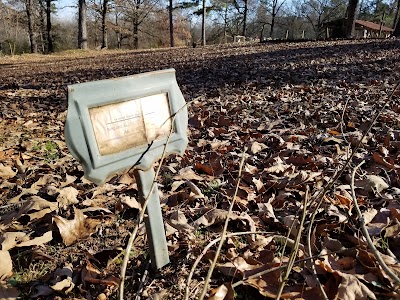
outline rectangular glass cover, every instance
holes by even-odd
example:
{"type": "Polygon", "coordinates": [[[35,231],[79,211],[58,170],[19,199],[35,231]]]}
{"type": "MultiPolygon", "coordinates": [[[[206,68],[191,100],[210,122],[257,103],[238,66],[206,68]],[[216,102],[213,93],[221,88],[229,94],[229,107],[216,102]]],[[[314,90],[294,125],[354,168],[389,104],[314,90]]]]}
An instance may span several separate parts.
{"type": "Polygon", "coordinates": [[[107,155],[117,153],[135,147],[146,145],[157,139],[168,136],[172,126],[170,110],[167,93],[164,93],[107,105],[99,107],[90,108],[89,112],[98,148],[101,155],[107,155]]]}

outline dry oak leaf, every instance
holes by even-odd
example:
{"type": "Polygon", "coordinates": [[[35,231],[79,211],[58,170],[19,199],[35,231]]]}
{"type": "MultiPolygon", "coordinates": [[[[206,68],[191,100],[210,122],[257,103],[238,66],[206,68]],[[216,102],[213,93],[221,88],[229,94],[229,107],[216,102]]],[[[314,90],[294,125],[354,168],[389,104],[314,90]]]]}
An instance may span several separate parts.
{"type": "Polygon", "coordinates": [[[45,186],[49,184],[54,180],[56,176],[55,176],[51,174],[47,174],[43,176],[31,186],[31,188],[36,189],[41,189],[39,188],[45,186]]]}
{"type": "Polygon", "coordinates": [[[365,179],[357,181],[355,184],[357,188],[361,188],[368,192],[375,191],[379,193],[388,188],[389,188],[389,185],[384,181],[382,177],[375,175],[367,175],[365,179]]]}
{"type": "Polygon", "coordinates": [[[22,189],[21,193],[7,201],[9,204],[14,203],[19,201],[22,196],[27,195],[36,195],[38,192],[38,190],[33,188],[27,188],[29,189],[23,188],[22,189]]]}
{"type": "Polygon", "coordinates": [[[91,199],[94,199],[96,196],[109,193],[109,192],[113,192],[122,190],[123,189],[127,187],[124,184],[114,185],[106,183],[104,184],[89,191],[89,192],[93,192],[91,199]]]}
{"type": "Polygon", "coordinates": [[[120,201],[121,201],[122,204],[124,204],[130,208],[141,209],[142,207],[140,203],[133,197],[126,196],[122,196],[120,201]]]}
{"type": "Polygon", "coordinates": [[[193,171],[192,167],[188,167],[181,169],[176,176],[173,177],[174,180],[192,180],[203,181],[204,179],[204,178],[198,175],[193,171]]]}
{"type": "Polygon", "coordinates": [[[177,210],[172,213],[171,212],[170,221],[170,225],[174,228],[181,232],[183,232],[186,234],[191,234],[195,231],[194,230],[193,226],[189,225],[186,217],[182,211],[177,210]]]}
{"type": "Polygon", "coordinates": [[[67,265],[60,269],[57,269],[54,273],[55,279],[54,277],[53,284],[49,287],[56,291],[62,291],[66,294],[70,292],[75,286],[75,285],[72,279],[73,277],[73,268],[71,264],[67,264],[67,265]]]}
{"type": "MultiPolygon", "coordinates": [[[[228,211],[220,209],[212,209],[199,218],[195,221],[194,220],[193,224],[196,228],[202,225],[206,227],[214,225],[218,225],[224,222],[225,222],[226,219],[228,215],[228,211]]],[[[229,216],[230,220],[240,220],[248,224],[250,228],[249,230],[252,231],[256,231],[256,227],[254,221],[248,214],[244,213],[240,215],[236,212],[232,211],[229,216]]]]}
{"type": "Polygon", "coordinates": [[[11,167],[7,166],[5,166],[2,164],[0,164],[0,178],[5,179],[9,179],[14,177],[17,173],[18,172],[14,172],[11,167]]]}
{"type": "Polygon", "coordinates": [[[48,284],[41,283],[35,286],[35,292],[30,296],[35,299],[40,296],[47,296],[51,295],[55,292],[62,292],[67,295],[75,286],[73,279],[73,268],[71,264],[66,264],[63,268],[59,268],[54,272],[53,277],[48,284]]]}
{"type": "Polygon", "coordinates": [[[45,214],[54,211],[58,209],[58,203],[48,201],[38,196],[31,196],[28,200],[24,202],[21,208],[15,211],[13,211],[5,215],[1,216],[2,224],[8,224],[14,220],[18,219],[23,215],[28,215],[31,221],[36,218],[39,218],[45,214]],[[27,213],[32,212],[29,214],[27,213]]]}
{"type": "Polygon", "coordinates": [[[60,186],[61,188],[67,186],[72,183],[77,179],[75,178],[77,177],[66,174],[66,180],[65,182],[61,182],[60,186]]]}
{"type": "Polygon", "coordinates": [[[33,238],[33,239],[26,241],[23,242],[18,244],[17,247],[37,246],[44,244],[51,241],[53,239],[52,235],[52,231],[48,231],[41,236],[33,238]]]}
{"type": "Polygon", "coordinates": [[[26,233],[22,232],[8,232],[4,233],[1,239],[0,238],[1,242],[2,250],[4,251],[9,250],[15,247],[16,247],[39,246],[52,240],[52,231],[48,231],[41,236],[30,239],[28,235],[26,233]]]}
{"type": "Polygon", "coordinates": [[[338,288],[338,292],[335,299],[346,300],[358,300],[377,299],[372,291],[368,289],[368,287],[361,282],[355,275],[343,273],[344,272],[334,271],[341,276],[342,280],[338,288]]]}
{"type": "Polygon", "coordinates": [[[374,152],[372,156],[373,156],[373,160],[378,164],[383,166],[389,169],[398,168],[399,166],[389,162],[382,156],[377,152],[374,152]]]}
{"type": "Polygon", "coordinates": [[[87,260],[85,268],[82,271],[82,275],[81,273],[83,284],[89,283],[100,284],[110,286],[119,286],[120,282],[120,279],[114,276],[107,276],[106,278],[102,279],[98,278],[101,274],[102,273],[87,260]]]}
{"type": "Polygon", "coordinates": [[[274,162],[273,165],[267,168],[265,168],[265,171],[269,173],[281,173],[283,172],[291,166],[286,164],[285,164],[279,156],[273,158],[274,162]]]}
{"type": "Polygon", "coordinates": [[[131,177],[128,173],[126,173],[122,175],[121,176],[119,179],[118,183],[120,184],[131,185],[135,183],[136,181],[135,179],[131,177]]]}
{"type": "Polygon", "coordinates": [[[61,236],[65,245],[68,246],[74,243],[79,240],[82,240],[87,238],[91,235],[96,232],[96,228],[101,222],[101,220],[93,219],[85,217],[82,211],[74,207],[75,216],[73,220],[67,220],[59,216],[55,216],[54,220],[56,224],[59,229],[61,236]]]}
{"type": "Polygon", "coordinates": [[[0,268],[0,281],[2,281],[11,276],[12,274],[12,262],[11,257],[9,252],[7,251],[0,250],[0,263],[1,261],[0,268]]]}
{"type": "MultiPolygon", "coordinates": [[[[276,298],[277,294],[280,284],[279,280],[275,275],[272,279],[271,277],[266,278],[262,277],[258,278],[250,278],[245,280],[244,283],[245,285],[249,285],[257,289],[260,294],[266,297],[272,298],[276,298]]],[[[317,292],[316,293],[316,288],[312,288],[300,286],[286,286],[283,291],[281,295],[281,299],[310,299],[314,298],[317,299],[321,299],[317,292]]]]}
{"type": "Polygon", "coordinates": [[[230,283],[226,283],[210,291],[210,297],[207,299],[212,300],[233,300],[234,298],[234,291],[230,283]]]}
{"type": "Polygon", "coordinates": [[[171,185],[171,192],[173,192],[177,190],[177,189],[182,185],[187,181],[181,180],[177,180],[179,181],[174,181],[171,185]]]}
{"type": "Polygon", "coordinates": [[[194,197],[195,199],[200,198],[205,198],[204,194],[201,192],[200,188],[198,188],[195,184],[188,180],[187,179],[186,184],[190,189],[192,194],[194,194],[194,197]]]}
{"type": "Polygon", "coordinates": [[[258,179],[254,177],[253,178],[252,180],[257,189],[257,192],[260,192],[261,190],[265,191],[263,182],[262,181],[261,177],[258,179]]]}
{"type": "Polygon", "coordinates": [[[251,146],[251,151],[254,155],[255,154],[263,150],[268,147],[266,145],[258,142],[254,142],[251,146]]]}
{"type": "Polygon", "coordinates": [[[0,240],[1,244],[1,250],[6,251],[11,249],[17,246],[20,241],[24,241],[29,240],[26,233],[22,232],[5,232],[2,236],[0,240]]]}
{"type": "Polygon", "coordinates": [[[330,263],[329,258],[325,256],[324,261],[320,260],[316,260],[315,264],[321,267],[329,273],[335,274],[341,276],[341,281],[338,287],[337,295],[336,295],[335,299],[346,300],[371,299],[376,299],[375,294],[355,276],[356,275],[344,273],[338,270],[334,270],[330,263]]]}
{"type": "Polygon", "coordinates": [[[78,201],[77,197],[79,193],[80,192],[76,189],[72,187],[65,187],[59,191],[59,194],[57,198],[57,202],[61,205],[60,206],[66,207],[72,204],[76,204],[80,202],[78,201]]]}

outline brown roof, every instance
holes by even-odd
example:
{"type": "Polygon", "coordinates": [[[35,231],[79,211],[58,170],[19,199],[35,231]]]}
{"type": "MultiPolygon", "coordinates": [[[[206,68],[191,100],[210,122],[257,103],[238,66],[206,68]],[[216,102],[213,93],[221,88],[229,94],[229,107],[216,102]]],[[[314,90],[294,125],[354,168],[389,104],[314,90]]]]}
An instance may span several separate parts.
{"type": "Polygon", "coordinates": [[[364,27],[367,29],[378,31],[381,30],[387,32],[391,32],[395,31],[393,29],[373,22],[362,20],[356,20],[355,23],[364,27]]]}

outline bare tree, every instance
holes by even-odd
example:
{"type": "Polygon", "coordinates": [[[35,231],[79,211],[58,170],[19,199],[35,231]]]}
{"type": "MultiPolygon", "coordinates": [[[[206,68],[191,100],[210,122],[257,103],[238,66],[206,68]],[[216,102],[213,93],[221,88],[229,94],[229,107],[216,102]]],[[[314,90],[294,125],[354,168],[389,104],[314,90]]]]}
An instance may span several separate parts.
{"type": "Polygon", "coordinates": [[[78,48],[81,49],[87,49],[88,47],[87,34],[87,7],[86,0],[79,0],[78,3],[78,48]]]}
{"type": "Polygon", "coordinates": [[[207,8],[206,7],[206,0],[203,0],[202,3],[202,40],[201,42],[202,46],[206,46],[206,26],[205,21],[207,8]]]}
{"type": "Polygon", "coordinates": [[[299,8],[301,15],[307,19],[312,26],[317,38],[321,38],[323,34],[323,24],[330,21],[340,17],[344,11],[344,7],[343,2],[339,1],[323,0],[307,0],[301,3],[299,8]]]}
{"type": "Polygon", "coordinates": [[[52,0],[46,0],[46,24],[47,42],[47,51],[50,53],[54,52],[53,41],[52,32],[51,13],[51,4],[52,0]]]}
{"type": "MultiPolygon", "coordinates": [[[[147,19],[151,19],[152,15],[153,15],[161,9],[160,5],[160,0],[122,0],[120,4],[124,12],[124,20],[130,23],[132,32],[133,40],[133,48],[138,50],[139,46],[139,34],[142,25],[147,19]]],[[[153,34],[150,29],[148,34],[153,34]]]]}
{"type": "Polygon", "coordinates": [[[213,21],[214,24],[221,24],[222,26],[223,38],[223,42],[227,44],[228,31],[232,31],[230,30],[229,29],[229,23],[231,20],[231,10],[233,9],[232,2],[228,0],[214,0],[212,3],[213,9],[215,13],[216,11],[216,17],[213,21]],[[219,22],[222,21],[222,23],[219,22]]]}
{"type": "Polygon", "coordinates": [[[24,2],[25,6],[25,9],[27,17],[28,29],[30,44],[31,53],[37,53],[38,50],[36,38],[37,34],[36,35],[35,20],[35,15],[36,7],[34,1],[35,0],[25,0],[24,2]]]}
{"type": "Polygon", "coordinates": [[[245,36],[247,35],[247,23],[248,7],[248,0],[244,0],[244,5],[243,20],[243,24],[242,35],[245,36]]]}
{"type": "Polygon", "coordinates": [[[269,6],[269,11],[271,15],[270,32],[270,37],[273,37],[273,35],[276,23],[276,18],[282,7],[286,1],[287,0],[281,0],[283,1],[277,0],[272,0],[270,7],[269,6]]]}
{"type": "Polygon", "coordinates": [[[398,0],[397,3],[396,7],[394,20],[393,23],[393,30],[394,28],[393,36],[398,37],[400,37],[400,24],[399,20],[400,16],[399,14],[400,8],[400,0],[398,0]]]}
{"type": "Polygon", "coordinates": [[[168,9],[169,13],[169,25],[170,43],[170,47],[174,47],[174,36],[173,19],[173,0],[169,0],[169,5],[168,9]]]}
{"type": "Polygon", "coordinates": [[[20,34],[21,29],[20,25],[20,17],[19,12],[11,8],[0,2],[0,54],[3,54],[3,43],[7,44],[9,52],[12,56],[16,53],[17,49],[17,44],[21,37],[25,36],[25,34],[21,35],[20,34]]]}
{"type": "Polygon", "coordinates": [[[233,0],[232,4],[236,11],[239,16],[242,16],[241,21],[241,35],[246,36],[247,34],[247,28],[249,5],[249,1],[247,0],[240,0],[242,1],[237,0],[233,0]]]}
{"type": "Polygon", "coordinates": [[[107,19],[109,0],[103,0],[102,7],[102,43],[101,48],[107,48],[108,46],[107,26],[107,19]]]}
{"type": "Polygon", "coordinates": [[[346,19],[345,30],[345,34],[347,38],[353,38],[355,33],[355,25],[357,8],[358,4],[358,0],[349,0],[348,7],[347,5],[346,19]]]}

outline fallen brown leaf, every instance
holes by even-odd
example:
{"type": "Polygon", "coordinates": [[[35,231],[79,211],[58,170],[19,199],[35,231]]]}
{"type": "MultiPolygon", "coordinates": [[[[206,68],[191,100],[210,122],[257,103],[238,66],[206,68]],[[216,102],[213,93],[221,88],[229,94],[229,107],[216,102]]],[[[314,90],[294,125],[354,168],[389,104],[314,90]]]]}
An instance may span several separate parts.
{"type": "Polygon", "coordinates": [[[87,238],[91,235],[96,232],[96,228],[101,222],[101,220],[93,219],[85,217],[82,211],[74,207],[75,216],[73,220],[67,220],[59,216],[55,216],[54,220],[56,224],[59,229],[61,236],[65,245],[68,246],[76,242],[77,241],[82,240],[87,238]]]}
{"type": "Polygon", "coordinates": [[[71,187],[65,187],[60,190],[57,198],[57,202],[64,208],[70,205],[79,203],[77,197],[79,193],[75,188],[71,187]]]}
{"type": "Polygon", "coordinates": [[[17,173],[18,172],[13,171],[11,167],[7,166],[4,166],[4,165],[0,163],[0,178],[5,179],[9,179],[14,177],[17,173]]]}
{"type": "Polygon", "coordinates": [[[0,262],[1,260],[0,269],[0,281],[2,281],[6,279],[12,275],[12,260],[9,252],[7,251],[0,250],[0,262]]]}
{"type": "Polygon", "coordinates": [[[226,283],[216,288],[211,290],[210,293],[209,300],[233,300],[235,294],[230,283],[226,283]]]}

